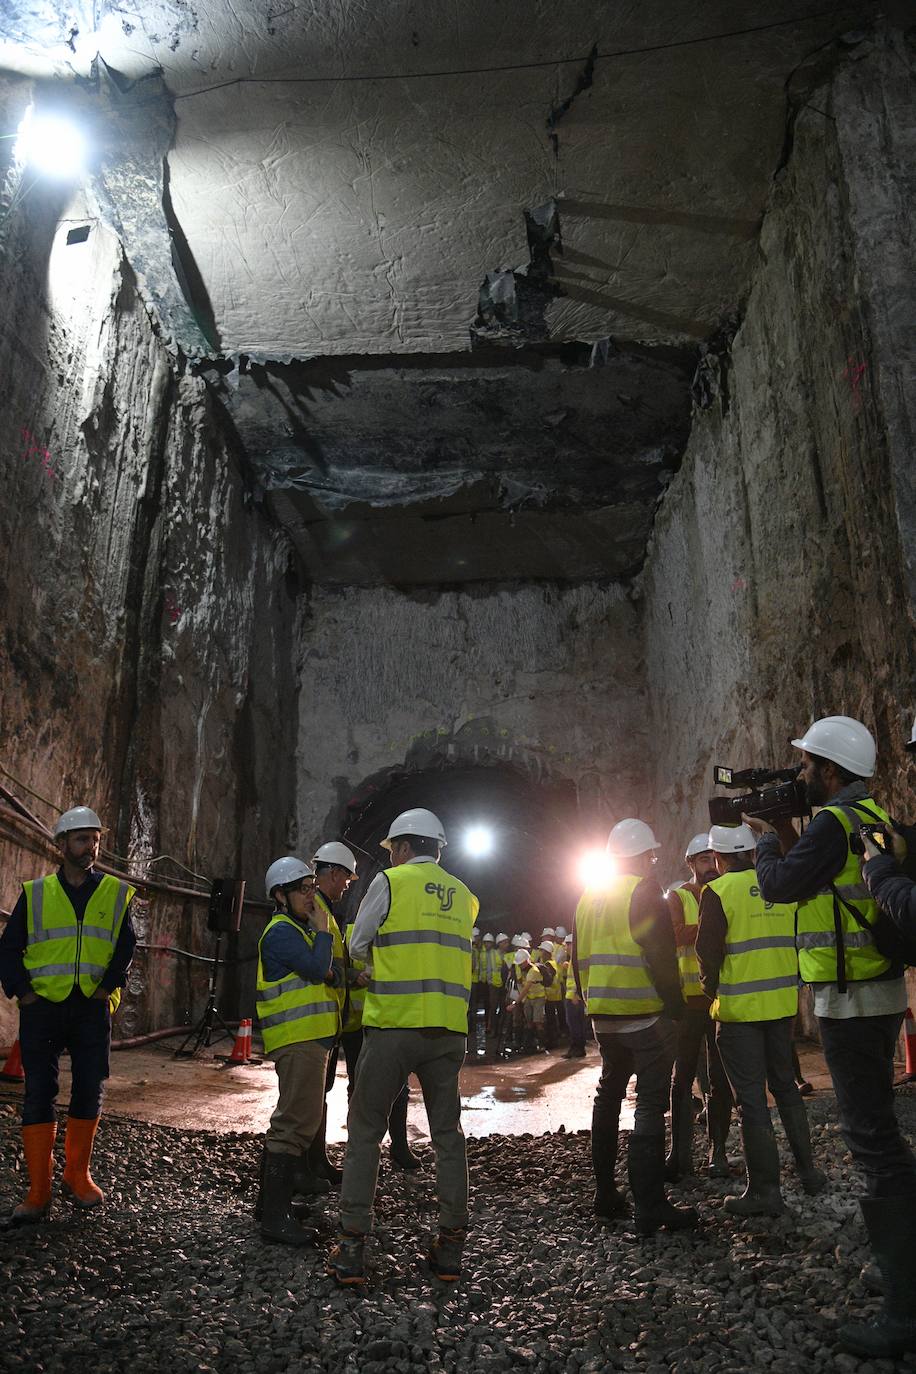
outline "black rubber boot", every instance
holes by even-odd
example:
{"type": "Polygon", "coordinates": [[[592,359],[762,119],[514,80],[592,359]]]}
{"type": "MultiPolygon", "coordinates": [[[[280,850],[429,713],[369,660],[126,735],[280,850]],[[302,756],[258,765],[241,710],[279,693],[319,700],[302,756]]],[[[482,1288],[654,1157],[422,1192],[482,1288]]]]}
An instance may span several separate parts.
{"type": "Polygon", "coordinates": [[[742,1123],[741,1131],[748,1179],[743,1196],[726,1198],[724,1205],[726,1211],[737,1216],[780,1216],[786,1211],[780,1189],[780,1171],[778,1151],[772,1127],[768,1121],[763,1128],[742,1123]]]}
{"type": "Polygon", "coordinates": [[[389,1155],[393,1164],[404,1171],[416,1171],[422,1167],[422,1162],[410,1149],[407,1137],[407,1115],[409,1098],[407,1092],[400,1092],[389,1113],[388,1130],[390,1141],[389,1155]]]}
{"type": "Polygon", "coordinates": [[[884,1306],[880,1315],[870,1322],[846,1324],[838,1330],[838,1340],[843,1349],[864,1359],[895,1359],[916,1351],[916,1251],[913,1244],[916,1231],[916,1193],[901,1197],[860,1199],[860,1205],[874,1255],[882,1275],[884,1290],[884,1306]]]}
{"type": "Polygon", "coordinates": [[[628,1151],[628,1175],[634,1202],[634,1225],[638,1234],[648,1237],[661,1228],[672,1231],[695,1228],[700,1218],[694,1208],[679,1208],[670,1203],[665,1194],[664,1182],[665,1160],[665,1135],[638,1135],[631,1132],[628,1151]]]}
{"type": "Polygon", "coordinates": [[[618,1129],[602,1131],[600,1127],[596,1130],[593,1123],[591,1135],[592,1166],[595,1180],[594,1213],[600,1221],[612,1221],[627,1214],[628,1206],[625,1196],[618,1190],[615,1180],[615,1171],[619,1142],[618,1129]]]}
{"type": "Polygon", "coordinates": [[[326,1148],[327,1104],[325,1105],[320,1125],[306,1153],[305,1161],[308,1172],[317,1179],[325,1179],[331,1187],[339,1187],[342,1179],[342,1170],[333,1164],[328,1158],[326,1148]]]}
{"type": "Polygon", "coordinates": [[[796,1165],[798,1174],[805,1193],[812,1196],[821,1193],[828,1185],[827,1175],[816,1166],[813,1160],[808,1119],[804,1104],[799,1101],[787,1107],[778,1106],[780,1116],[796,1165]]]}
{"type": "Polygon", "coordinates": [[[732,1107],[728,1098],[719,1094],[707,1098],[707,1125],[709,1146],[708,1165],[708,1175],[712,1178],[727,1178],[730,1174],[726,1146],[730,1128],[732,1107]]]}
{"type": "Polygon", "coordinates": [[[665,1180],[673,1183],[682,1177],[692,1175],[694,1171],[692,1156],[694,1117],[692,1098],[681,1095],[678,1099],[672,1095],[671,1104],[671,1146],[665,1162],[665,1180]]]}
{"type": "Polygon", "coordinates": [[[276,1153],[265,1150],[263,1164],[260,1215],[260,1228],[262,1236],[266,1239],[296,1246],[314,1246],[318,1239],[318,1232],[314,1228],[301,1226],[290,1211],[298,1160],[295,1155],[276,1153]]]}

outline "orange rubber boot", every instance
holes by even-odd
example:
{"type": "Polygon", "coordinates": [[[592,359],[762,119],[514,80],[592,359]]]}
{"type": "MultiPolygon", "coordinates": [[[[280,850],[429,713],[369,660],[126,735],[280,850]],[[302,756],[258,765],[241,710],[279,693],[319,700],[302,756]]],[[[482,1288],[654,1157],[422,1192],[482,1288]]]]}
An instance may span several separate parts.
{"type": "Polygon", "coordinates": [[[99,1207],[104,1201],[104,1193],[92,1180],[89,1169],[95,1135],[100,1118],[86,1119],[72,1117],[68,1119],[65,1140],[66,1161],[63,1176],[63,1182],[78,1205],[84,1208],[99,1207]]]}
{"type": "Polygon", "coordinates": [[[26,1199],[15,1207],[7,1220],[7,1225],[16,1226],[39,1222],[47,1215],[51,1198],[51,1181],[53,1169],[53,1149],[57,1128],[56,1121],[22,1126],[23,1145],[30,1185],[26,1199]]]}

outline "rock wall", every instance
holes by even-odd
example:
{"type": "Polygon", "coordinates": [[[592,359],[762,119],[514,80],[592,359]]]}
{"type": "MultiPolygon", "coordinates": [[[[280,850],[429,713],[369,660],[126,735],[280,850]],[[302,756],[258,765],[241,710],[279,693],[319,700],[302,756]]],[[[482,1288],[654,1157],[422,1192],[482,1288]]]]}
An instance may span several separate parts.
{"type": "MultiPolygon", "coordinates": [[[[207,877],[239,872],[259,883],[266,862],[285,841],[293,796],[292,777],[276,763],[294,752],[294,695],[290,648],[296,592],[286,541],[245,503],[237,462],[220,438],[203,385],[164,347],[156,319],[142,301],[117,239],[102,227],[90,204],[24,181],[6,142],[0,244],[0,373],[0,488],[13,496],[0,504],[0,584],[3,588],[3,633],[0,649],[0,759],[4,783],[48,822],[56,805],[88,800],[111,826],[105,845],[142,873],[159,854],[173,857],[150,870],[195,886],[179,864],[207,877]]],[[[204,967],[161,956],[140,956],[118,1024],[122,1035],[180,1021],[201,1007],[204,967]]],[[[145,940],[209,953],[204,903],[159,895],[139,914],[145,940]]],[[[46,856],[18,848],[8,827],[0,839],[0,905],[11,907],[21,879],[48,869],[46,856]]],[[[0,84],[5,128],[15,128],[28,100],[28,83],[0,84]]],[[[1,1000],[0,1043],[11,1039],[13,1008],[1,1000]]]]}

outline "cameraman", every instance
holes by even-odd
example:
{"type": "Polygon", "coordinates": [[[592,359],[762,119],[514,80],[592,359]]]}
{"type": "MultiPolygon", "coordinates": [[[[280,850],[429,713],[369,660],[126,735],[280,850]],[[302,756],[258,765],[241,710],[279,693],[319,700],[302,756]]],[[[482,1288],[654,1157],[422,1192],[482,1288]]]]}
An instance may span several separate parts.
{"type": "Polygon", "coordinates": [[[902,1136],[894,1110],[893,1058],[907,999],[902,967],[880,954],[868,932],[877,915],[876,906],[862,882],[861,862],[853,848],[853,831],[866,821],[890,826],[888,814],[874,802],[864,781],[875,773],[876,750],[873,737],[862,723],[842,715],[816,720],[802,739],[792,741],[802,752],[802,773],[812,806],[822,808],[799,838],[789,824],[777,835],[764,820],[744,817],[758,837],[755,863],[761,891],[768,902],[798,903],[797,930],[800,977],[815,988],[815,1006],[825,1058],[833,1081],[844,1138],[866,1181],[867,1195],[860,1203],[868,1234],[885,1282],[886,1300],[882,1316],[872,1323],[846,1326],[839,1333],[842,1346],[864,1357],[891,1358],[916,1348],[916,1255],[911,1246],[916,1230],[916,1160],[902,1136]]]}

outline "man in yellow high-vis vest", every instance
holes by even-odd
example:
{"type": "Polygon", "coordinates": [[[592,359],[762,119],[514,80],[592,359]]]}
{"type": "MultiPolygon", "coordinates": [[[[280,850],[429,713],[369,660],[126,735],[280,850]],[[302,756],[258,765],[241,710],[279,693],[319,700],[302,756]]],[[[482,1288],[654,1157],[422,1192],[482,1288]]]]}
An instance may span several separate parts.
{"type": "Polygon", "coordinates": [[[30,1185],[28,1195],[5,1220],[7,1227],[37,1222],[47,1215],[51,1199],[59,1056],[65,1050],[70,1053],[72,1081],[66,1136],[65,1186],[78,1206],[88,1209],[100,1206],[105,1197],[90,1175],[90,1161],[100,1116],[104,1081],[108,1078],[112,1008],[126,979],[135,944],[129,909],[135,889],[126,882],[95,869],[103,826],[96,812],[83,805],[62,813],[53,830],[62,856],[57,874],[27,882],[0,940],[0,981],[7,996],[19,999],[20,1039],[25,1085],[22,1115],[22,1137],[30,1185]]]}
{"type": "Polygon", "coordinates": [[[338,974],[333,965],[333,943],[328,912],[315,898],[313,869],[295,856],[285,856],[271,863],[265,878],[265,890],[276,907],[259,940],[256,991],[256,1009],[266,1052],[276,1066],[280,1094],[264,1140],[259,1198],[256,1211],[264,1237],[292,1245],[315,1244],[318,1232],[301,1225],[291,1211],[293,1194],[316,1195],[328,1192],[328,1179],[316,1176],[308,1166],[308,1153],[324,1114],[327,1061],[341,1031],[341,1003],[338,974]]]}
{"type": "Polygon", "coordinates": [[[663,1227],[673,1230],[695,1226],[699,1220],[694,1209],[676,1209],[665,1197],[665,1117],[676,1044],[675,1022],[684,1012],[672,928],[661,889],[652,875],[659,844],[648,824],[629,817],[613,827],[606,846],[617,871],[606,883],[587,889],[578,903],[574,925],[573,964],[577,987],[586,1002],[602,1055],[602,1071],[594,1099],[591,1140],[596,1189],[594,1206],[597,1216],[608,1221],[625,1213],[625,1203],[614,1182],[620,1109],[631,1075],[636,1074],[636,1110],[628,1151],[628,1175],[635,1206],[635,1228],[646,1236],[663,1227]]]}
{"type": "Polygon", "coordinates": [[[328,1271],[342,1286],[365,1283],[364,1243],[371,1226],[380,1150],[393,1102],[412,1072],[420,1082],[436,1157],[440,1228],[427,1253],[433,1273],[444,1282],[458,1279],[468,1219],[468,1181],[465,1139],[461,1128],[458,1078],[465,1054],[472,973],[471,934],[480,903],[465,885],[438,865],[446,838],[440,819],[424,808],[414,808],[394,818],[384,842],[392,863],[372,881],[359,907],[349,946],[354,959],[372,959],[372,974],[363,1009],[364,1045],[360,1055],[348,1119],[348,1143],[341,1189],[341,1232],[328,1260],[328,1271]]]}
{"type": "Polygon", "coordinates": [[[806,1110],[795,1081],[792,1054],[792,1033],[798,1006],[798,965],[795,947],[795,907],[767,902],[762,895],[753,865],[754,835],[746,825],[735,827],[716,825],[710,829],[709,842],[715,854],[719,876],[706,885],[701,898],[696,949],[703,990],[712,999],[711,1014],[717,1025],[717,1044],[738,1105],[748,1182],[743,1196],[727,1198],[724,1209],[739,1216],[780,1215],[785,1209],[781,1194],[779,1157],[767,1100],[767,1088],[774,1098],[806,1193],[817,1194],[826,1186],[826,1177],[813,1162],[806,1110]]]}
{"type": "Polygon", "coordinates": [[[877,750],[871,731],[854,718],[838,715],[817,719],[793,745],[802,752],[802,775],[811,805],[819,810],[800,837],[789,822],[778,831],[758,818],[744,818],[757,835],[756,864],[761,890],[768,901],[797,902],[799,966],[802,980],[814,986],[814,1004],[823,1050],[836,1094],[842,1133],[865,1182],[867,1195],[859,1201],[871,1245],[885,1281],[885,1308],[876,1322],[843,1326],[838,1333],[840,1345],[865,1359],[895,1358],[916,1348],[916,1251],[911,1240],[916,1231],[916,1159],[901,1132],[894,1105],[894,1055],[907,1000],[903,966],[882,955],[869,931],[878,911],[863,881],[859,825],[886,825],[888,814],[872,797],[868,781],[876,774],[877,750]]]}
{"type": "Polygon", "coordinates": [[[691,880],[670,889],[666,896],[675,938],[682,989],[686,1004],[686,1013],[678,1025],[678,1043],[671,1088],[671,1145],[666,1164],[666,1177],[671,1183],[694,1172],[692,1154],[694,1129],[693,1086],[697,1073],[700,1053],[705,1049],[708,1089],[706,1096],[706,1124],[709,1149],[708,1172],[711,1177],[728,1177],[729,1171],[726,1150],[733,1102],[731,1089],[716,1046],[715,1025],[709,1015],[710,1001],[702,991],[695,948],[698,925],[699,903],[705,883],[717,876],[715,856],[709,846],[708,831],[692,836],[686,847],[685,861],[691,871],[691,880]]]}

